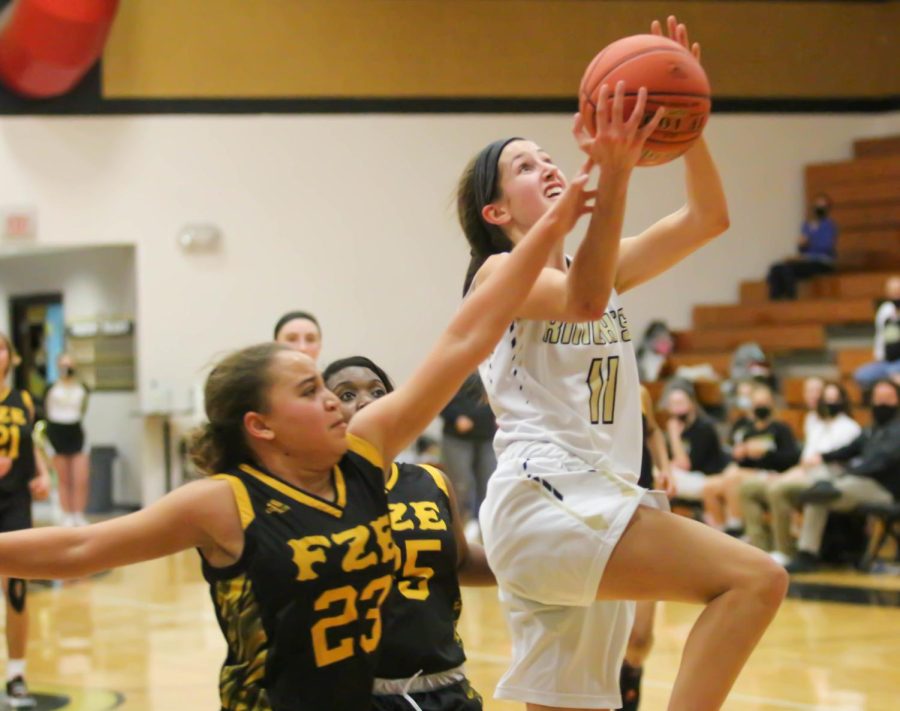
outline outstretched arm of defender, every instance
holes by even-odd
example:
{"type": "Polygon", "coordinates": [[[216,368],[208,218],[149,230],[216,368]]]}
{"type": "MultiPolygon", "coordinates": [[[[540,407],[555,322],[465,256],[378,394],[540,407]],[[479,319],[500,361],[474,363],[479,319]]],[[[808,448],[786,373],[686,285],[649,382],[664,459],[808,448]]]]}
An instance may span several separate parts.
{"type": "Polygon", "coordinates": [[[152,559],[190,548],[200,548],[208,558],[225,555],[236,560],[239,555],[243,540],[238,512],[229,486],[224,482],[205,480],[183,486],[145,509],[132,514],[89,526],[77,528],[41,528],[0,534],[0,576],[28,579],[62,579],[80,577],[103,570],[152,559]]]}
{"type": "Polygon", "coordinates": [[[585,188],[591,166],[590,161],[548,212],[543,215],[511,253],[493,256],[496,267],[465,300],[446,330],[407,383],[359,412],[350,423],[350,431],[373,443],[382,452],[385,462],[389,462],[433,420],[456,392],[467,376],[487,357],[514,317],[519,306],[530,290],[554,246],[569,232],[580,217],[591,212],[594,193],[585,188]]]}

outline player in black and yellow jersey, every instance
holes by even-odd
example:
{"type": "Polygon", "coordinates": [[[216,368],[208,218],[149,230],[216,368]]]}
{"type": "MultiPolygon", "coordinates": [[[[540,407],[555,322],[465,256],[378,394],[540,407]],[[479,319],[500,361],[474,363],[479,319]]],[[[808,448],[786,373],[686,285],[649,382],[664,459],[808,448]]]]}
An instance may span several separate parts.
{"type": "MultiPolygon", "coordinates": [[[[374,711],[479,711],[482,707],[481,697],[469,684],[464,671],[465,654],[456,627],[462,607],[459,585],[494,585],[495,581],[480,546],[468,543],[464,535],[453,489],[441,471],[429,466],[393,462],[386,482],[394,539],[402,556],[396,584],[383,610],[384,626],[381,657],[377,667],[373,701],[374,711]]],[[[326,385],[339,399],[346,422],[371,403],[393,391],[392,382],[384,371],[368,358],[356,356],[332,362],[323,373],[326,385]]]]}
{"type": "MultiPolygon", "coordinates": [[[[49,491],[49,478],[45,464],[37,452],[32,437],[34,418],[34,407],[29,393],[8,387],[7,380],[17,356],[6,334],[0,333],[0,533],[32,528],[31,508],[32,496],[39,499],[46,497],[49,491]]],[[[28,624],[25,581],[11,577],[5,579],[3,587],[7,611],[6,635],[8,654],[6,686],[8,705],[14,708],[27,708],[37,705],[25,682],[25,658],[28,624]]]]}
{"type": "Polygon", "coordinates": [[[196,547],[200,551],[228,651],[220,682],[221,708],[230,711],[368,711],[383,623],[380,609],[388,594],[397,557],[392,541],[383,466],[426,428],[509,326],[512,313],[535,281],[551,251],[582,216],[592,210],[585,169],[498,268],[460,308],[425,359],[405,384],[360,412],[348,426],[310,357],[273,342],[247,348],[227,357],[213,368],[204,387],[208,421],[191,447],[194,459],[204,471],[223,474],[187,484],[142,511],[86,527],[41,529],[0,535],[0,575],[28,578],[71,578],[196,547]]]}

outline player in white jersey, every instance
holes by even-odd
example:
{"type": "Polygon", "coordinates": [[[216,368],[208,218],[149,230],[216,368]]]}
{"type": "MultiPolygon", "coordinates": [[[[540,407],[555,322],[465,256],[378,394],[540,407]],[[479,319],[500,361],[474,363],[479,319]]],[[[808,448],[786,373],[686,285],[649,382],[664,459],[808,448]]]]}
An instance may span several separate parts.
{"type": "MultiPolygon", "coordinates": [[[[496,697],[525,701],[529,709],[620,708],[619,671],[633,616],[633,600],[674,600],[706,605],[688,639],[668,709],[703,711],[720,708],[739,672],[778,608],[788,586],[785,574],[768,556],[715,530],[665,511],[664,499],[639,487],[641,431],[638,379],[631,331],[617,295],[663,272],[727,228],[727,206],[716,167],[702,139],[685,155],[687,203],[637,236],[620,241],[628,179],[659,116],[642,129],[637,123],[647,96],[641,89],[632,118],[623,120],[624,86],[618,85],[608,109],[609,86],[601,89],[595,138],[588,136],[576,116],[576,140],[602,170],[589,229],[570,263],[559,245],[519,310],[505,337],[480,370],[498,421],[498,469],[490,481],[480,516],[489,563],[497,576],[513,639],[513,661],[497,688],[496,697]]],[[[459,218],[473,251],[465,291],[477,290],[509,255],[523,235],[557,200],[567,181],[545,151],[531,141],[515,138],[491,143],[474,159],[461,180],[458,198],[459,218]]],[[[689,47],[685,28],[669,17],[669,35],[689,47]]]]}

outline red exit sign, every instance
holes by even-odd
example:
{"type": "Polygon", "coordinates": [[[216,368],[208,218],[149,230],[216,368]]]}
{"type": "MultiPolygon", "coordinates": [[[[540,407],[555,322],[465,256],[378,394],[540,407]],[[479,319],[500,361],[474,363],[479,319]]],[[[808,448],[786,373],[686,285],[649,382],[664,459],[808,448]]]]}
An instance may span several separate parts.
{"type": "Polygon", "coordinates": [[[11,239],[26,239],[35,238],[37,231],[37,216],[36,211],[28,209],[8,209],[2,211],[2,233],[4,238],[11,239]]]}

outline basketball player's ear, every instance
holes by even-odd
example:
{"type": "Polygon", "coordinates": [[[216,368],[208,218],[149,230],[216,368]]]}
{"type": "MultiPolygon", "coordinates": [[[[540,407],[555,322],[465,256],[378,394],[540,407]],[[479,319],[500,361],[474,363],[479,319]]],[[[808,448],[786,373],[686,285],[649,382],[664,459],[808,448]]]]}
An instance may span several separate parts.
{"type": "Polygon", "coordinates": [[[250,437],[256,439],[270,441],[274,438],[275,434],[268,426],[261,414],[252,411],[245,413],[243,420],[244,426],[250,437]]]}
{"type": "Polygon", "coordinates": [[[511,221],[511,216],[507,208],[496,203],[491,203],[482,208],[482,217],[487,223],[499,226],[505,225],[511,221]]]}

